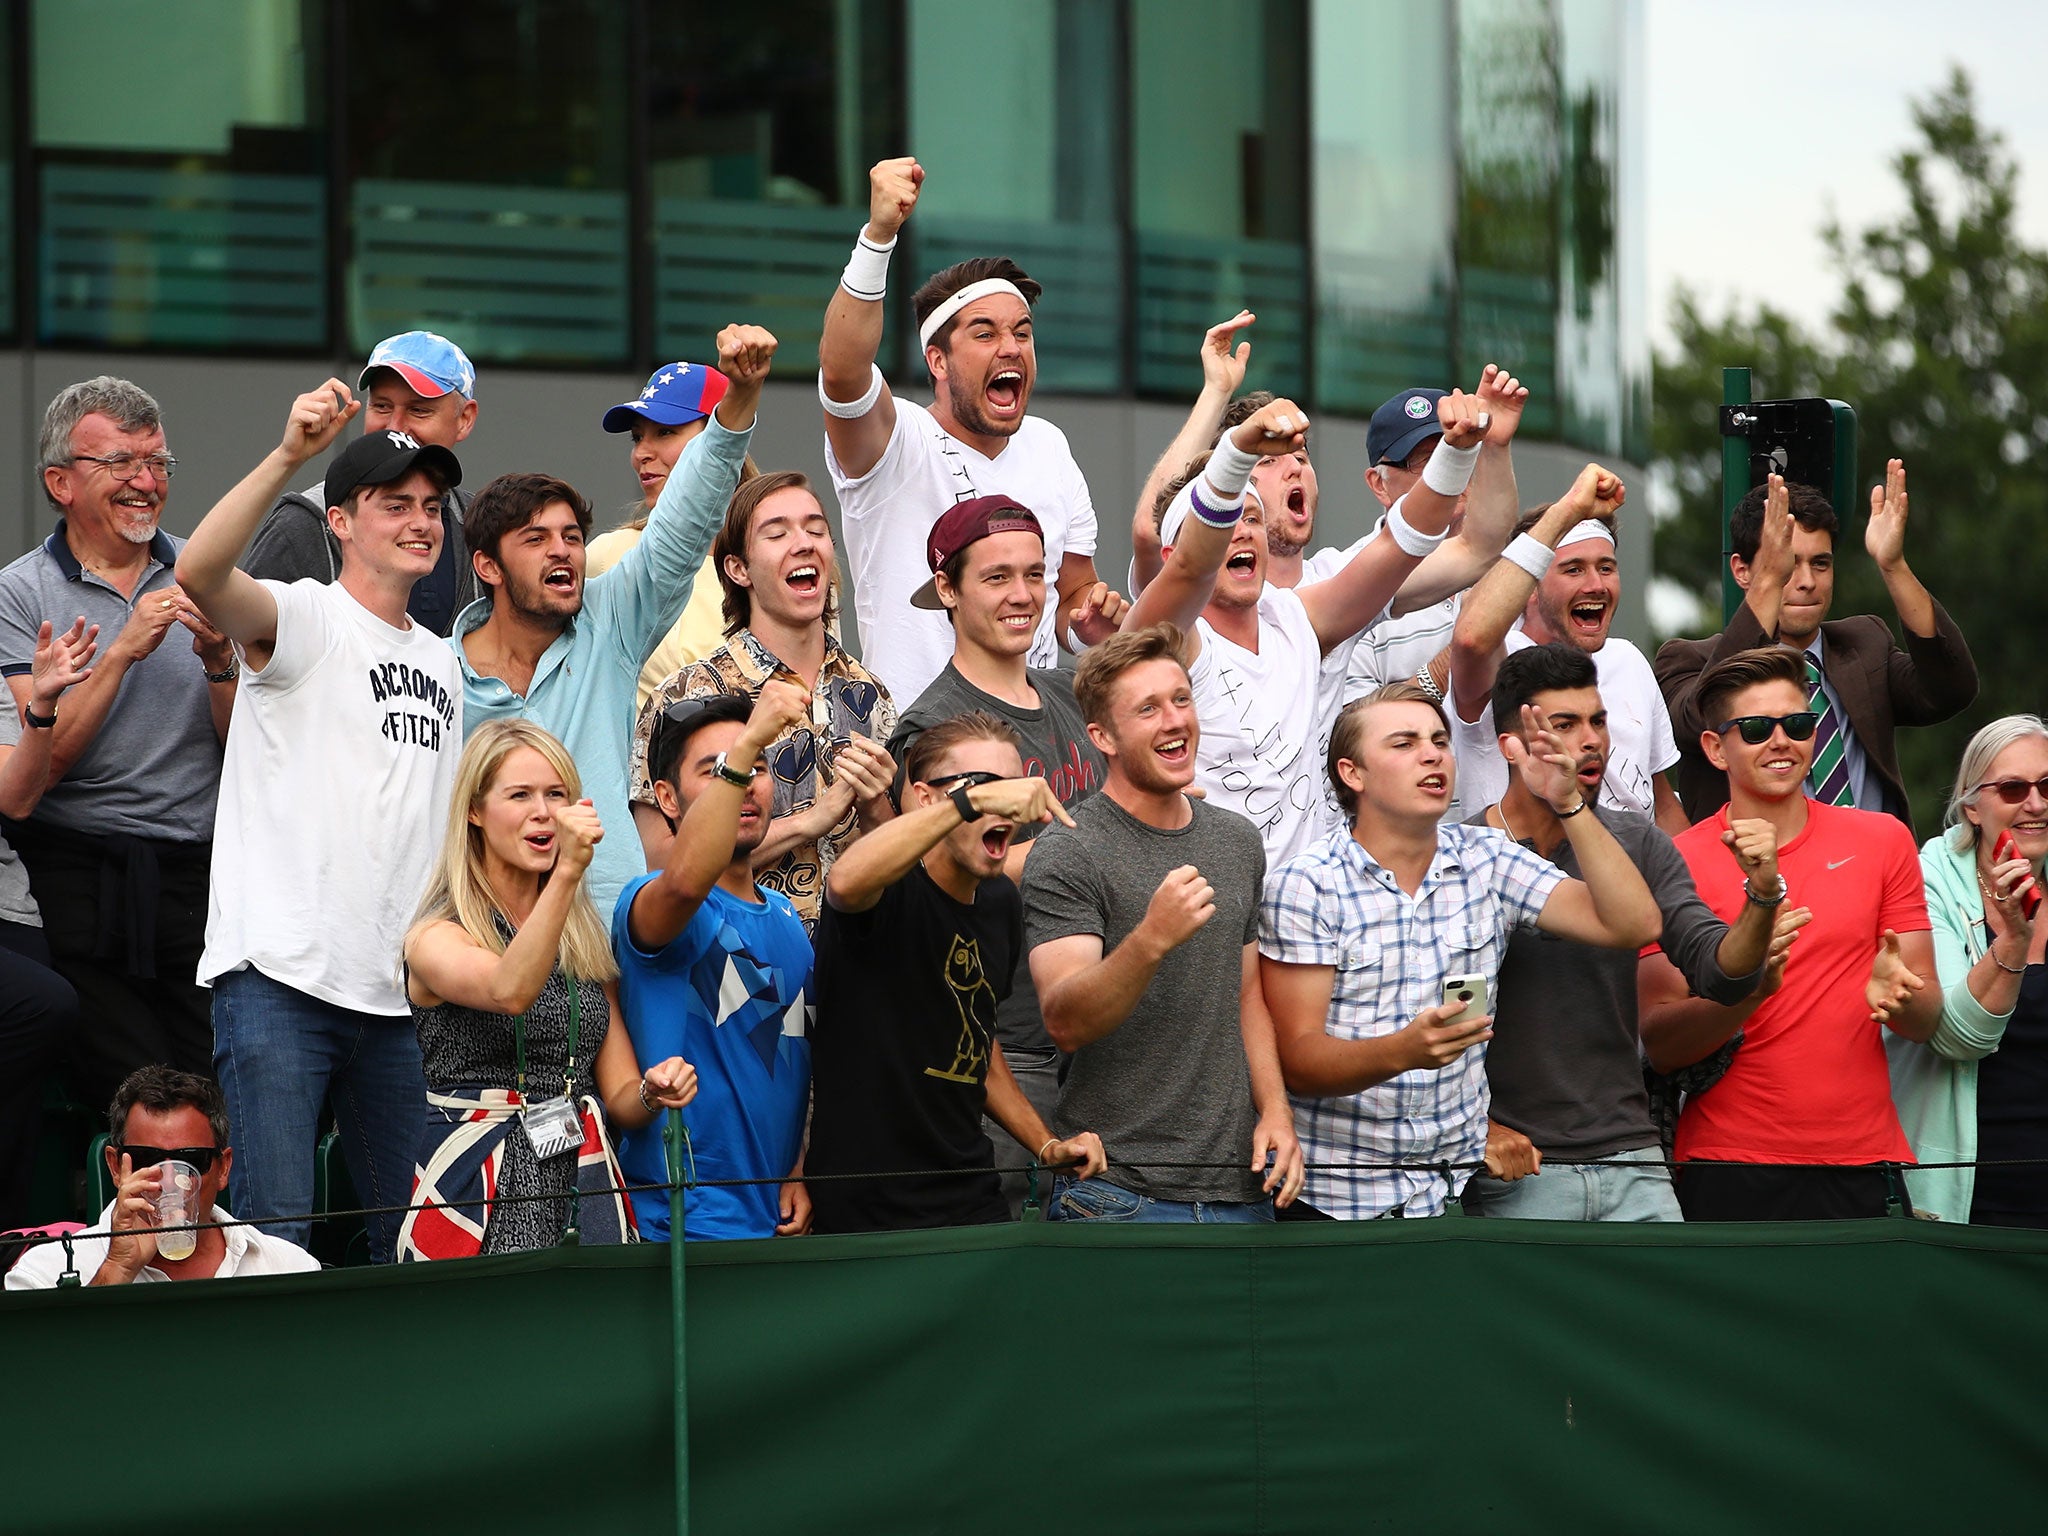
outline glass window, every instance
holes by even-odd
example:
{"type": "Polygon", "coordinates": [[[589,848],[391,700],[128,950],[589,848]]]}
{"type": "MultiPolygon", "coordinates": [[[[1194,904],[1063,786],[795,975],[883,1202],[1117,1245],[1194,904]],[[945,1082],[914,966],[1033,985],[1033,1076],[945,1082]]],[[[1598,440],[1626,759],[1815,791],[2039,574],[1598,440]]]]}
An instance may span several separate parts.
{"type": "Polygon", "coordinates": [[[325,12],[317,0],[215,0],[169,7],[151,0],[37,0],[32,24],[34,127],[40,227],[37,333],[42,341],[112,346],[316,350],[326,345],[327,217],[319,54],[325,12]],[[145,81],[118,61],[150,60],[145,81]]]}
{"type": "Polygon", "coordinates": [[[1620,86],[1624,78],[1625,19],[1616,0],[1563,0],[1561,58],[1562,108],[1559,272],[1561,295],[1557,316],[1560,433],[1567,440],[1609,455],[1622,453],[1631,384],[1622,329],[1623,257],[1619,235],[1620,86]]]}
{"type": "Polygon", "coordinates": [[[1317,401],[1330,409],[1366,415],[1403,387],[1448,385],[1452,375],[1453,243],[1457,214],[1451,7],[1426,5],[1364,9],[1346,0],[1316,0],[1311,13],[1313,190],[1316,297],[1315,369],[1317,401]]]}
{"type": "Polygon", "coordinates": [[[911,229],[916,279],[972,256],[1007,254],[1044,287],[1034,322],[1039,386],[1050,391],[1117,394],[1126,388],[1121,115],[1124,79],[1120,6],[1113,0],[1059,0],[970,10],[951,0],[907,0],[906,21],[911,89],[908,146],[928,172],[911,229]]]}
{"type": "Polygon", "coordinates": [[[1132,220],[1135,232],[1136,382],[1140,391],[1192,397],[1202,382],[1196,353],[1202,331],[1245,306],[1257,314],[1247,386],[1291,394],[1305,391],[1306,274],[1303,243],[1306,191],[1304,87],[1306,67],[1305,6],[1297,0],[1248,7],[1237,0],[1134,0],[1131,11],[1132,220]]]}
{"type": "MultiPolygon", "coordinates": [[[[771,7],[736,7],[721,0],[693,0],[663,10],[650,39],[650,185],[653,198],[656,350],[658,357],[709,358],[718,329],[736,320],[765,325],[778,336],[783,359],[815,357],[826,307],[867,210],[869,166],[905,150],[902,124],[900,10],[896,0],[789,0],[771,7]]],[[[905,264],[898,261],[892,274],[900,286],[881,353],[884,366],[900,354],[905,264]]]]}
{"type": "Polygon", "coordinates": [[[385,0],[345,7],[352,248],[348,300],[350,347],[359,356],[385,336],[416,327],[442,332],[478,359],[583,364],[624,364],[630,355],[628,8],[608,0],[385,0]]]}
{"type": "Polygon", "coordinates": [[[1522,429],[1538,437],[1556,436],[1561,416],[1557,384],[1557,317],[1563,148],[1559,82],[1560,46],[1553,0],[1460,0],[1459,21],[1459,133],[1463,177],[1459,239],[1458,378],[1475,380],[1486,362],[1496,362],[1519,375],[1532,391],[1522,429]]]}
{"type": "Polygon", "coordinates": [[[16,331],[16,301],[17,279],[14,256],[14,195],[13,174],[15,162],[14,100],[15,83],[14,16],[11,6],[0,13],[0,335],[13,337],[16,331]]]}

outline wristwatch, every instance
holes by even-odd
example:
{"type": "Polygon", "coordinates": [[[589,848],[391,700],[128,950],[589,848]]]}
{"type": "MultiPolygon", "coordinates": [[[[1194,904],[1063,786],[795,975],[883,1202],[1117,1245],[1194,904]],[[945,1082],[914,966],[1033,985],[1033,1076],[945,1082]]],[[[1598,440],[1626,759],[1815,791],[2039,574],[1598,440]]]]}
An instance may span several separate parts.
{"type": "Polygon", "coordinates": [[[751,785],[752,775],[730,766],[727,753],[721,752],[714,761],[712,768],[714,776],[728,783],[744,789],[751,785]]]}
{"type": "Polygon", "coordinates": [[[967,786],[956,786],[947,794],[961,817],[963,823],[971,823],[980,819],[984,813],[972,804],[967,786]]]}
{"type": "Polygon", "coordinates": [[[53,729],[58,720],[54,708],[48,716],[38,715],[31,705],[24,704],[22,716],[25,725],[31,728],[42,729],[53,729]]]}
{"type": "Polygon", "coordinates": [[[1745,897],[1749,903],[1766,908],[1774,908],[1783,904],[1788,894],[1788,884],[1782,873],[1778,876],[1777,891],[1768,897],[1758,895],[1745,879],[1744,886],[1745,897]]]}
{"type": "Polygon", "coordinates": [[[232,656],[227,667],[220,672],[205,671],[205,681],[210,684],[223,684],[235,681],[239,678],[239,659],[232,656]]]}

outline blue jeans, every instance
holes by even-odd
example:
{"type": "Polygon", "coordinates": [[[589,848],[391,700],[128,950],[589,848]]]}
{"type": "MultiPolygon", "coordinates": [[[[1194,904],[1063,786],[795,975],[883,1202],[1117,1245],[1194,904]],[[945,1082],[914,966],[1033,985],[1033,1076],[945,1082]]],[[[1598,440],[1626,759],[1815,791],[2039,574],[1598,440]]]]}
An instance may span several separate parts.
{"type": "Polygon", "coordinates": [[[1464,1208],[1468,1216],[1550,1220],[1636,1222],[1683,1220],[1669,1171],[1661,1166],[1629,1166],[1662,1161],[1660,1148],[1649,1148],[1612,1154],[1602,1165],[1563,1166],[1546,1164],[1538,1173],[1507,1183],[1483,1173],[1475,1174],[1464,1190],[1464,1208]]]}
{"type": "MultiPolygon", "coordinates": [[[[320,1112],[331,1098],[349,1172],[365,1206],[403,1206],[410,1197],[426,1090],[412,1018],[365,1014],[324,1002],[248,967],[217,977],[213,989],[214,1069],[226,1099],[232,1140],[231,1209],[240,1218],[298,1215],[312,1211],[320,1112]]],[[[371,1256],[378,1264],[392,1261],[403,1216],[394,1214],[368,1218],[371,1256]]],[[[267,1224],[263,1230],[305,1247],[311,1234],[309,1220],[267,1224]]]]}
{"type": "Polygon", "coordinates": [[[1271,1223],[1275,1218],[1271,1197],[1252,1202],[1174,1202],[1141,1195],[1096,1177],[1082,1182],[1061,1174],[1055,1178],[1052,1199],[1047,1212],[1049,1220],[1118,1222],[1152,1224],[1185,1223],[1271,1223]]]}

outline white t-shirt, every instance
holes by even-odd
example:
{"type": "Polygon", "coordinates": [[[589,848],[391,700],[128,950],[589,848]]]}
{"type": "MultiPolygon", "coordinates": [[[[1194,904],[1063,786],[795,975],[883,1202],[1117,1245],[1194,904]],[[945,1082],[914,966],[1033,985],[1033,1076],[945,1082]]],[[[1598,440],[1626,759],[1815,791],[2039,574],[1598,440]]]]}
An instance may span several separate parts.
{"type": "MultiPolygon", "coordinates": [[[[1680,760],[1667,709],[1648,660],[1627,640],[1611,636],[1593,656],[1610,731],[1610,750],[1599,802],[1608,806],[1654,816],[1654,777],[1680,760]]],[[[1457,802],[1446,816],[1464,818],[1501,799],[1507,789],[1509,768],[1500,753],[1490,702],[1475,723],[1461,720],[1452,700],[1453,737],[1457,764],[1457,802]]],[[[1511,653],[1535,644],[1518,627],[1507,634],[1505,645],[1511,653]]]]}
{"type": "MultiPolygon", "coordinates": [[[[319,1263],[312,1255],[289,1241],[251,1226],[226,1226],[222,1234],[225,1250],[220,1266],[210,1278],[216,1279],[318,1271],[319,1263]]],[[[50,1241],[27,1250],[5,1277],[5,1290],[54,1289],[65,1270],[65,1245],[50,1241]]],[[[110,1249],[113,1204],[108,1204],[94,1225],[72,1235],[73,1266],[84,1286],[97,1274],[110,1249]]],[[[145,1266],[135,1276],[135,1283],[167,1283],[171,1276],[153,1266],[145,1266]]],[[[222,1207],[213,1206],[208,1219],[223,1224],[235,1218],[222,1207]]]]}
{"type": "MultiPolygon", "coordinates": [[[[1218,634],[1205,617],[1196,621],[1202,649],[1189,673],[1200,723],[1196,779],[1210,803],[1245,815],[1260,832],[1270,871],[1337,827],[1340,821],[1325,790],[1325,750],[1332,718],[1321,707],[1334,692],[1325,682],[1326,665],[1316,633],[1296,591],[1267,585],[1258,603],[1259,650],[1250,652],[1218,634]]],[[[1333,652],[1331,670],[1341,675],[1343,647],[1333,652]]]]}
{"type": "Polygon", "coordinates": [[[271,978],[336,1006],[373,1014],[404,1017],[410,1010],[401,982],[401,943],[442,845],[455,770],[463,746],[461,674],[449,644],[419,624],[393,629],[356,601],[343,586],[306,579],[288,585],[265,580],[279,608],[275,650],[260,672],[244,664],[227,739],[212,859],[207,937],[197,976],[202,985],[247,963],[271,978]]]}
{"type": "MultiPolygon", "coordinates": [[[[1343,682],[1339,707],[1390,682],[1410,680],[1450,643],[1462,603],[1462,592],[1421,609],[1377,621],[1352,651],[1343,682]]],[[[1383,517],[1365,537],[1344,548],[1326,547],[1304,558],[1302,585],[1329,578],[1344,566],[1385,523],[1383,517]]]]}
{"type": "Polygon", "coordinates": [[[1098,525],[1086,482],[1060,428],[1028,414],[1000,454],[990,459],[945,431],[927,408],[898,397],[894,432],[880,460],[864,477],[848,478],[827,441],[825,455],[841,510],[863,663],[898,699],[915,700],[946,666],[954,650],[954,634],[945,614],[911,607],[910,598],[931,576],[924,543],[933,523],[955,502],[1000,492],[1034,512],[1044,533],[1048,600],[1027,664],[1048,669],[1058,663],[1055,590],[1065,553],[1095,555],[1098,525]]]}

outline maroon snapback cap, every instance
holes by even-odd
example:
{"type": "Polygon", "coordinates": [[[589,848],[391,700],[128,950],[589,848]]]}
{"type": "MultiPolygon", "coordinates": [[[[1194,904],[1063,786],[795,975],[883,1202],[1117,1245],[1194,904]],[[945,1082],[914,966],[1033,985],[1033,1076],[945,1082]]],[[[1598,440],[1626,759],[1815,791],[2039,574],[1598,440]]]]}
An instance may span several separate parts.
{"type": "MultiPolygon", "coordinates": [[[[930,569],[936,574],[953,556],[983,538],[1003,532],[1030,532],[1043,540],[1043,530],[1034,513],[1013,498],[998,494],[973,498],[956,503],[933,524],[927,536],[927,558],[930,569]]],[[[928,580],[911,596],[912,605],[922,609],[944,611],[934,580],[928,580]]]]}

